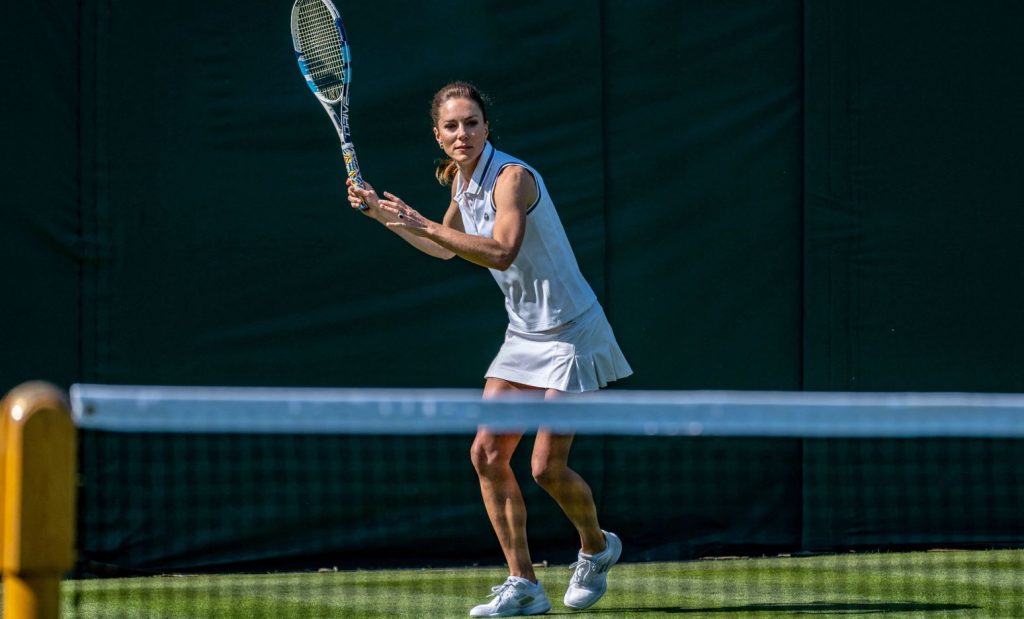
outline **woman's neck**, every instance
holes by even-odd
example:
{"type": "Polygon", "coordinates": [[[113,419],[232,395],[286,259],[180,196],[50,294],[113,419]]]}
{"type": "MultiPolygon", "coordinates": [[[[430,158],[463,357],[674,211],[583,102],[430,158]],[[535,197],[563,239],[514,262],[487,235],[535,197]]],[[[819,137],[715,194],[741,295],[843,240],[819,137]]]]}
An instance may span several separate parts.
{"type": "Polygon", "coordinates": [[[478,156],[471,161],[466,163],[465,165],[457,164],[461,178],[467,183],[472,179],[472,176],[480,160],[480,156],[478,156]]]}

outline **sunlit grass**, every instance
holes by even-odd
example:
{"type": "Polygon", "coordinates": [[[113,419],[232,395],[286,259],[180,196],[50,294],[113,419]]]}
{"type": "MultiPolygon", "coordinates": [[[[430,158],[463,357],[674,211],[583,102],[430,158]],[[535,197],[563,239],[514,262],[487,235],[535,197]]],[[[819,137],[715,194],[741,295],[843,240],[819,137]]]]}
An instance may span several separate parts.
{"type": "MultiPolygon", "coordinates": [[[[609,617],[703,616],[712,617],[860,616],[881,615],[896,617],[1024,617],[1024,550],[851,554],[798,558],[772,558],[660,563],[623,564],[615,567],[609,576],[610,590],[604,599],[586,613],[609,617]]],[[[70,581],[64,583],[63,617],[130,618],[313,618],[466,617],[471,606],[486,601],[491,586],[500,583],[507,573],[495,568],[388,570],[293,574],[170,576],[70,581]]],[[[538,575],[552,600],[552,614],[576,614],[560,604],[571,572],[567,566],[539,568],[538,575]]]]}

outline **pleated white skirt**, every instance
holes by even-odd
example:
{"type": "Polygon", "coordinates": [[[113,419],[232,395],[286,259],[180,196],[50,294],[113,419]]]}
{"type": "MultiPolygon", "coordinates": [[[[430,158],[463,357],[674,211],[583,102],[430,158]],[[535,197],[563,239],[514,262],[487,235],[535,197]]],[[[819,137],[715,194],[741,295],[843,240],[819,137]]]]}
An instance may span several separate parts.
{"type": "Polygon", "coordinates": [[[485,374],[487,378],[498,378],[535,387],[570,392],[582,392],[598,390],[611,382],[631,375],[632,371],[615,339],[612,329],[599,302],[595,304],[574,320],[555,328],[540,332],[524,332],[516,330],[510,325],[506,331],[504,343],[485,374]]]}

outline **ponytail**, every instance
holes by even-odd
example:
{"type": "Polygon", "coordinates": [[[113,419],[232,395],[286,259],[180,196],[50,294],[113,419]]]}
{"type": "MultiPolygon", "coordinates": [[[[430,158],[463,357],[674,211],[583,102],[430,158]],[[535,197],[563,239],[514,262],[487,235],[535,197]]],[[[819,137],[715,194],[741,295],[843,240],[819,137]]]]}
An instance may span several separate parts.
{"type": "Polygon", "coordinates": [[[454,181],[454,179],[458,171],[458,167],[455,161],[451,159],[439,160],[435,173],[435,177],[442,186],[450,186],[454,181]]]}

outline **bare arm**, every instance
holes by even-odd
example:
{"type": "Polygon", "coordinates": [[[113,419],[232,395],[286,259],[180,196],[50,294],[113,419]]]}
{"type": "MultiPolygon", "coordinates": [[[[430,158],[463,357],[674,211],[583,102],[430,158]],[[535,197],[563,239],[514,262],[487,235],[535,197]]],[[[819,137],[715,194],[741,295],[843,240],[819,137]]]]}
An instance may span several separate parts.
{"type": "MultiPolygon", "coordinates": [[[[358,208],[361,203],[365,203],[369,208],[361,213],[383,224],[415,248],[433,257],[447,260],[454,257],[454,253],[429,239],[412,233],[406,229],[388,226],[389,223],[400,220],[397,216],[380,208],[380,201],[374,189],[368,183],[364,183],[364,189],[357,189],[350,185],[348,189],[348,199],[353,208],[358,208]]],[[[461,214],[457,205],[453,199],[444,217],[444,225],[454,227],[461,231],[462,227],[461,214]]]]}
{"type": "Polygon", "coordinates": [[[470,262],[489,268],[505,270],[512,264],[518,254],[525,233],[526,213],[529,207],[536,199],[538,189],[534,178],[526,169],[519,166],[508,166],[498,177],[493,195],[496,209],[493,237],[489,238],[468,234],[462,229],[432,221],[424,217],[395,196],[386,192],[387,199],[379,201],[380,209],[391,214],[391,220],[386,225],[393,229],[403,229],[412,234],[428,239],[437,245],[470,262]]]}

